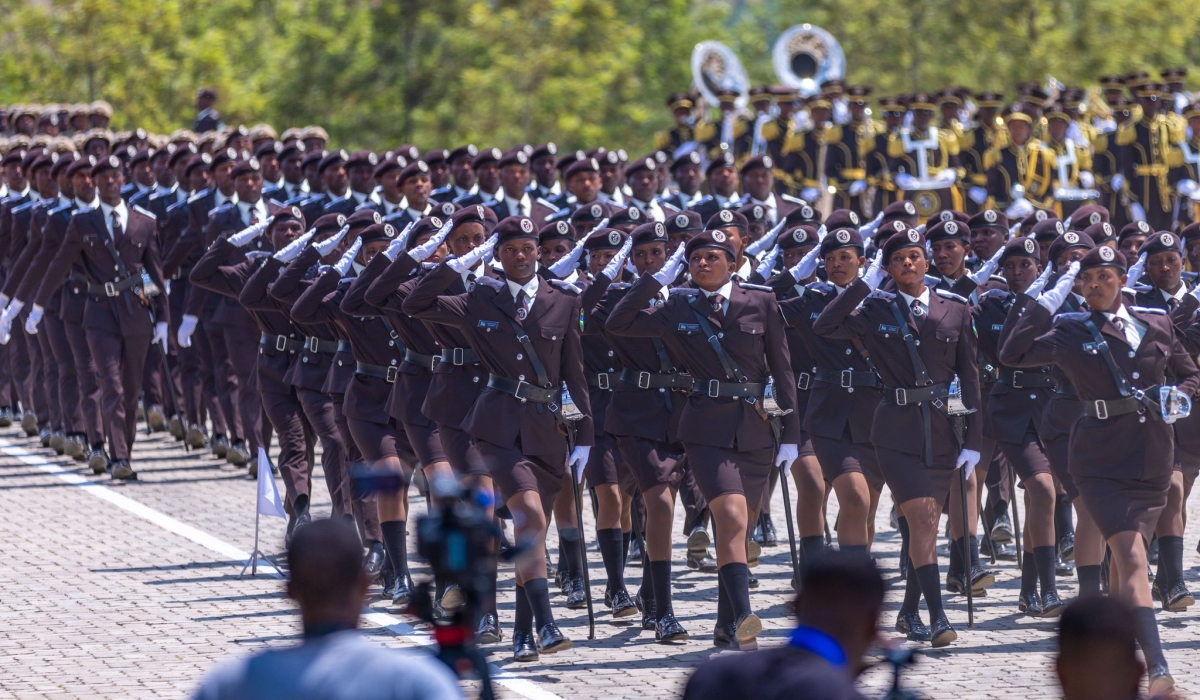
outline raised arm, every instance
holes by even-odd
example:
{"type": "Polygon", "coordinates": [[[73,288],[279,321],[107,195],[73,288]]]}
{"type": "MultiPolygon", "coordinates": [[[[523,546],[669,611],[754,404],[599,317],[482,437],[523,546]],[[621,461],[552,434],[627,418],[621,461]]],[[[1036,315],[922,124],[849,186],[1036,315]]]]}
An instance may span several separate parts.
{"type": "Polygon", "coordinates": [[[464,325],[468,312],[469,299],[467,293],[451,296],[442,295],[444,291],[451,285],[459,273],[450,268],[446,263],[442,263],[419,281],[402,305],[402,311],[415,318],[450,326],[460,327],[464,325]]]}

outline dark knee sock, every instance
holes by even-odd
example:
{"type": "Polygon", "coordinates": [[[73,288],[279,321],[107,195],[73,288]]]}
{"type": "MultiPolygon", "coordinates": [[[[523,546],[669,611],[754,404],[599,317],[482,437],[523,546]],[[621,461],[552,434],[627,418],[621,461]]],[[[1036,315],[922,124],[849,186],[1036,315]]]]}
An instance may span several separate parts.
{"type": "Polygon", "coordinates": [[[1150,607],[1140,607],[1132,609],[1136,622],[1135,637],[1142,650],[1147,666],[1152,668],[1157,665],[1166,666],[1166,660],[1161,645],[1154,609],[1150,607]]]}
{"type": "Polygon", "coordinates": [[[1159,548],[1159,556],[1158,571],[1156,577],[1156,583],[1161,589],[1166,590],[1182,579],[1184,542],[1181,536],[1163,536],[1158,538],[1159,548]]]}
{"type": "Polygon", "coordinates": [[[622,533],[622,554],[621,558],[622,572],[629,559],[629,555],[632,538],[632,531],[622,533]]]}
{"type": "Polygon", "coordinates": [[[980,565],[980,557],[979,536],[970,536],[969,541],[970,546],[971,566],[976,567],[980,565]]]}
{"type": "Polygon", "coordinates": [[[1064,536],[1074,533],[1074,527],[1072,515],[1072,506],[1066,495],[1057,495],[1055,499],[1055,505],[1054,518],[1056,542],[1061,541],[1064,536]]]}
{"type": "Polygon", "coordinates": [[[393,570],[397,576],[402,576],[408,573],[406,542],[406,520],[381,522],[380,527],[384,546],[393,570]]]}
{"type": "Polygon", "coordinates": [[[1020,595],[1024,596],[1025,594],[1030,593],[1037,594],[1038,574],[1039,572],[1037,562],[1033,553],[1025,549],[1021,569],[1021,578],[1020,595]]]}
{"type": "Polygon", "coordinates": [[[1034,547],[1034,554],[1041,591],[1043,596],[1052,591],[1056,591],[1056,548],[1051,546],[1034,547]]]}
{"type": "Polygon", "coordinates": [[[493,558],[491,567],[488,573],[488,579],[487,588],[481,606],[481,612],[494,614],[498,614],[497,605],[497,572],[495,560],[493,558]]]}
{"type": "Polygon", "coordinates": [[[749,601],[749,567],[743,563],[730,563],[721,567],[718,573],[725,586],[732,615],[728,621],[733,622],[743,615],[751,612],[749,601]]]}
{"type": "Polygon", "coordinates": [[[938,565],[934,563],[915,568],[915,573],[918,580],[928,608],[931,623],[944,616],[941,594],[938,565]]]}
{"type": "Polygon", "coordinates": [[[649,563],[651,573],[655,604],[655,615],[659,618],[668,613],[674,614],[671,599],[671,580],[670,576],[671,566],[670,559],[663,561],[653,561],[649,563]]]}
{"type": "Polygon", "coordinates": [[[525,581],[524,589],[538,629],[542,628],[547,624],[554,622],[550,600],[547,579],[540,578],[525,581]]]}
{"type": "Polygon", "coordinates": [[[520,585],[516,585],[516,599],[514,619],[514,633],[519,632],[532,632],[533,626],[533,613],[526,594],[525,588],[520,585]]]}
{"type": "Polygon", "coordinates": [[[823,535],[802,537],[800,541],[801,551],[801,567],[804,568],[814,563],[823,555],[825,547],[825,540],[823,535]]]}
{"type": "Polygon", "coordinates": [[[949,555],[948,574],[952,576],[964,573],[962,550],[964,542],[962,538],[952,540],[949,544],[949,555]]]}
{"type": "Polygon", "coordinates": [[[641,569],[642,573],[641,582],[639,589],[639,596],[640,594],[645,605],[650,605],[654,600],[653,575],[648,556],[643,556],[641,563],[641,569]]]}
{"type": "Polygon", "coordinates": [[[897,518],[898,528],[901,535],[901,568],[907,567],[912,568],[907,561],[908,557],[909,532],[909,527],[905,517],[901,516],[897,518]]]}
{"type": "Polygon", "coordinates": [[[840,545],[840,551],[848,555],[859,558],[866,558],[869,556],[868,551],[868,546],[864,544],[865,545],[840,545]]]}
{"type": "Polygon", "coordinates": [[[1100,594],[1101,590],[1101,565],[1077,566],[1077,572],[1079,583],[1079,597],[1100,594]]]}
{"type": "Polygon", "coordinates": [[[913,572],[915,567],[910,559],[907,564],[909,573],[906,580],[904,599],[900,610],[900,614],[919,613],[919,606],[921,595],[921,587],[916,575],[913,572]]]}
{"type": "Polygon", "coordinates": [[[607,584],[607,590],[614,592],[624,589],[621,558],[622,534],[620,528],[598,529],[596,535],[608,579],[607,584]]]}
{"type": "Polygon", "coordinates": [[[734,619],[732,608],[726,584],[723,577],[718,574],[718,591],[717,610],[716,625],[719,627],[724,624],[730,622],[734,619]]]}
{"type": "Polygon", "coordinates": [[[565,563],[565,568],[571,578],[575,578],[583,576],[579,554],[581,545],[580,532],[578,528],[568,527],[559,530],[561,544],[560,555],[565,563]]]}

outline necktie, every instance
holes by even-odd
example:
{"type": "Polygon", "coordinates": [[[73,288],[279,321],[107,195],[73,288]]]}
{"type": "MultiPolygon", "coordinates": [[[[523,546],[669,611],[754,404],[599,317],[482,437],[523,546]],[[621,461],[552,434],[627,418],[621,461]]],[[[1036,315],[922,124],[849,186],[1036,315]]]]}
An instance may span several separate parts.
{"type": "Polygon", "coordinates": [[[1172,298],[1168,300],[1168,304],[1169,310],[1174,311],[1178,307],[1179,303],[1178,299],[1172,298]]]}
{"type": "Polygon", "coordinates": [[[472,291],[476,278],[476,276],[474,272],[469,272],[465,279],[467,291],[472,291]]]}
{"type": "Polygon", "coordinates": [[[114,240],[124,233],[120,221],[117,210],[113,208],[111,215],[112,233],[114,240]]]}
{"type": "Polygon", "coordinates": [[[662,306],[665,302],[662,292],[661,291],[656,293],[654,298],[651,303],[652,307],[662,306]]]}
{"type": "Polygon", "coordinates": [[[518,319],[523,320],[526,318],[528,311],[528,298],[523,288],[518,293],[516,298],[517,312],[518,319]]]}
{"type": "Polygon", "coordinates": [[[1113,317],[1112,322],[1117,329],[1118,330],[1123,332],[1125,325],[1122,319],[1118,317],[1113,317]]]}
{"type": "Polygon", "coordinates": [[[723,317],[723,305],[725,298],[719,292],[710,296],[709,299],[712,304],[714,311],[719,317],[723,317]]]}
{"type": "Polygon", "coordinates": [[[922,307],[921,302],[917,299],[913,299],[913,300],[910,306],[912,315],[916,318],[920,318],[924,316],[925,312],[922,307]]]}
{"type": "Polygon", "coordinates": [[[249,211],[249,226],[253,226],[259,223],[259,219],[257,210],[252,207],[249,211]]]}

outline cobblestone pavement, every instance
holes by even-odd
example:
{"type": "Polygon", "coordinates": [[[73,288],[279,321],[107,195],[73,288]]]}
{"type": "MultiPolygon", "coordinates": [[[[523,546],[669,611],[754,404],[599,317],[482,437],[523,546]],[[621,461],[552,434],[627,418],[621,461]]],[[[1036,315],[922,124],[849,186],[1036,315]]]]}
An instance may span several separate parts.
{"type": "MultiPolygon", "coordinates": [[[[298,620],[276,576],[237,577],[254,544],[254,484],[243,471],[224,465],[206,454],[190,453],[163,435],[140,439],[134,452],[139,481],[120,485],[95,476],[7,428],[0,434],[0,538],[4,542],[0,581],[0,698],[86,698],[187,697],[205,671],[218,660],[296,641],[298,620]]],[[[501,698],[642,698],[678,696],[691,668],[714,654],[710,639],[715,615],[715,575],[687,571],[680,543],[674,565],[675,611],[693,638],[682,646],[661,647],[640,626],[599,618],[594,641],[588,641],[586,613],[567,610],[556,597],[555,615],[576,648],[524,666],[509,662],[506,644],[490,650],[501,698]]],[[[961,638],[949,649],[924,654],[905,677],[906,685],[932,698],[1054,697],[1051,666],[1053,622],[1021,617],[1015,608],[1018,581],[1015,563],[1001,563],[997,586],[976,603],[976,628],[967,631],[965,599],[947,597],[947,611],[961,638]]],[[[774,509],[782,546],[765,549],[751,603],[764,621],[763,645],[781,644],[789,631],[790,566],[779,494],[774,509]]],[[[1178,683],[1186,693],[1200,692],[1200,629],[1195,608],[1185,614],[1159,614],[1166,653],[1178,683]]],[[[428,643],[427,628],[373,603],[363,622],[372,638],[387,646],[412,647],[428,643]]],[[[887,525],[887,497],[881,505],[874,550],[892,585],[883,636],[888,639],[902,587],[895,575],[900,536],[887,525]]],[[[503,566],[500,573],[502,623],[508,637],[512,626],[512,567],[503,566]]],[[[273,556],[282,550],[284,522],[265,517],[261,527],[263,549],[273,556]]],[[[881,698],[891,678],[886,669],[876,668],[863,675],[866,694],[881,698]]],[[[326,515],[330,506],[319,471],[313,478],[315,515],[326,515]]],[[[594,592],[602,593],[603,570],[593,537],[589,555],[594,592]]],[[[1198,564],[1193,527],[1187,546],[1186,572],[1195,589],[1198,564]]],[[[1064,599],[1075,595],[1075,579],[1061,580],[1064,599]]],[[[636,587],[640,569],[634,564],[627,575],[631,591],[636,587]]],[[[425,508],[414,493],[414,512],[425,508]]],[[[427,571],[414,565],[415,577],[427,571]]]]}

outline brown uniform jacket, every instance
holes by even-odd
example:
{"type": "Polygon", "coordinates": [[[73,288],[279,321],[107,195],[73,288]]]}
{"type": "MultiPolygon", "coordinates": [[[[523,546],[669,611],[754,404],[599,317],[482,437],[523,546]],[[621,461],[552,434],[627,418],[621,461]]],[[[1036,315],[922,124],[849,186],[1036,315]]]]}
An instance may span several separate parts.
{"type": "Polygon", "coordinates": [[[1035,382],[1051,382],[1054,378],[1051,365],[1020,370],[1009,382],[1004,379],[1016,369],[1002,364],[998,358],[1000,336],[1008,319],[1014,319],[1018,316],[1009,314],[1010,309],[1017,308],[1017,314],[1034,301],[1024,294],[1018,295],[1003,290],[995,289],[982,293],[973,311],[975,326],[982,355],[990,364],[997,366],[1002,377],[991,384],[985,407],[984,435],[991,439],[1009,443],[1020,443],[1031,424],[1035,430],[1040,425],[1044,412],[1054,393],[1054,386],[1028,386],[1035,382]]]}

